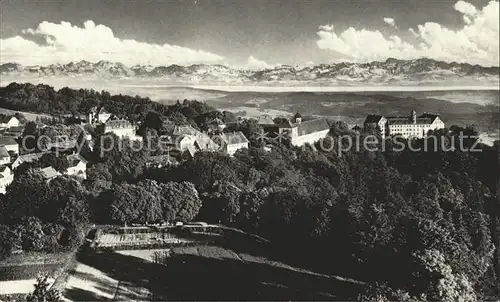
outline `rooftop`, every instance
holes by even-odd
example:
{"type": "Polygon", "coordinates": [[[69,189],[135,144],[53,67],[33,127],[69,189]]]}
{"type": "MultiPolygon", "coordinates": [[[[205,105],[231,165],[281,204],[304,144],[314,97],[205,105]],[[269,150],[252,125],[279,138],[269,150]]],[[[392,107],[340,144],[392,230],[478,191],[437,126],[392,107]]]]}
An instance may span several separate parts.
{"type": "Polygon", "coordinates": [[[58,176],[61,176],[62,174],[54,169],[54,168],[50,166],[39,170],[42,174],[45,179],[49,180],[58,176]]]}
{"type": "Polygon", "coordinates": [[[182,135],[201,136],[205,136],[207,135],[203,133],[189,125],[184,125],[186,126],[176,126],[172,129],[171,130],[171,135],[177,136],[182,135]]]}
{"type": "Polygon", "coordinates": [[[364,123],[378,123],[383,117],[384,116],[378,115],[368,115],[366,118],[364,123]]]}
{"type": "Polygon", "coordinates": [[[0,158],[10,158],[10,155],[8,151],[5,146],[0,146],[0,158]]]}
{"type": "Polygon", "coordinates": [[[10,115],[0,114],[0,123],[8,123],[12,118],[16,118],[12,115],[10,115]]]}
{"type": "Polygon", "coordinates": [[[258,120],[258,124],[261,125],[273,125],[275,124],[274,121],[271,116],[267,115],[261,115],[263,116],[259,116],[258,120]]]}
{"type": "Polygon", "coordinates": [[[304,135],[331,129],[330,128],[330,127],[326,120],[327,119],[320,118],[302,122],[300,124],[296,125],[298,128],[298,132],[299,136],[304,135]]]}
{"type": "Polygon", "coordinates": [[[14,136],[0,136],[0,145],[18,145],[17,141],[16,141],[14,136]]]}
{"type": "Polygon", "coordinates": [[[26,162],[32,162],[41,158],[41,157],[50,152],[40,152],[38,153],[32,153],[21,155],[15,160],[19,162],[19,164],[26,162]]]}
{"type": "Polygon", "coordinates": [[[221,134],[220,136],[223,142],[229,145],[231,144],[248,143],[249,141],[241,131],[237,131],[239,132],[230,132],[221,134]]]}
{"type": "MultiPolygon", "coordinates": [[[[413,124],[413,123],[409,117],[387,117],[388,123],[388,124],[393,125],[402,125],[413,124]]],[[[423,118],[417,117],[416,122],[416,124],[430,124],[434,121],[432,119],[428,118],[423,118]]]]}

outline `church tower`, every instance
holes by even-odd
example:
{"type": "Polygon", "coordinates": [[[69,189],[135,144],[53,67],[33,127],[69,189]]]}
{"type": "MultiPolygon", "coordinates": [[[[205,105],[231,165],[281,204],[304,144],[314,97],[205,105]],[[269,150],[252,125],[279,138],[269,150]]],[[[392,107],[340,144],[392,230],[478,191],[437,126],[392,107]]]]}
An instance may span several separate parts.
{"type": "Polygon", "coordinates": [[[414,124],[416,124],[417,117],[416,116],[416,112],[417,111],[413,110],[411,112],[411,122],[414,124]]]}

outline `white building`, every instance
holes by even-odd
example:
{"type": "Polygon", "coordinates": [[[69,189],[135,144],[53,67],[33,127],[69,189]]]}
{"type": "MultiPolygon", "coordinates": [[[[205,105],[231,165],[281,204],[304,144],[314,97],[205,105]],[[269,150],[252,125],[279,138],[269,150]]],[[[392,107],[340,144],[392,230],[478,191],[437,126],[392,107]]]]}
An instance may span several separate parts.
{"type": "Polygon", "coordinates": [[[218,143],[220,140],[221,151],[232,156],[238,150],[244,148],[248,148],[249,141],[241,131],[237,131],[239,132],[225,133],[221,134],[217,137],[219,138],[218,143]]]}
{"type": "Polygon", "coordinates": [[[288,120],[280,125],[268,125],[264,126],[265,131],[270,132],[277,132],[281,136],[285,136],[289,138],[293,146],[301,146],[305,144],[312,144],[326,137],[330,131],[330,127],[327,121],[322,118],[303,121],[301,116],[298,112],[294,117],[293,121],[288,120]]]}
{"type": "Polygon", "coordinates": [[[113,133],[117,136],[121,138],[128,138],[132,140],[142,139],[142,137],[136,135],[136,128],[133,124],[126,120],[109,120],[100,126],[103,133],[113,133]]]}
{"type": "Polygon", "coordinates": [[[5,146],[6,149],[11,152],[15,154],[19,154],[19,145],[14,136],[0,136],[0,146],[5,146]]]}
{"type": "Polygon", "coordinates": [[[13,182],[14,176],[14,175],[11,169],[7,166],[0,166],[0,194],[5,194],[7,186],[11,184],[13,182]]]}
{"type": "Polygon", "coordinates": [[[69,162],[69,166],[65,173],[67,175],[75,176],[79,178],[86,179],[87,160],[86,160],[79,154],[73,154],[67,156],[68,162],[69,162]]]}
{"type": "Polygon", "coordinates": [[[445,127],[444,123],[437,114],[425,113],[417,117],[415,110],[412,110],[409,116],[395,117],[386,117],[379,115],[369,115],[364,122],[365,125],[375,125],[380,131],[383,139],[384,138],[389,135],[400,136],[406,138],[422,138],[427,137],[428,132],[431,130],[441,129],[445,127]]]}
{"type": "Polygon", "coordinates": [[[178,150],[182,152],[187,151],[192,156],[199,151],[216,151],[219,147],[207,134],[203,133],[196,129],[190,126],[175,126],[169,134],[170,138],[169,146],[174,150],[178,150]]]}
{"type": "Polygon", "coordinates": [[[13,127],[17,127],[20,126],[20,122],[15,116],[11,115],[0,114],[0,129],[4,129],[13,127]]]}

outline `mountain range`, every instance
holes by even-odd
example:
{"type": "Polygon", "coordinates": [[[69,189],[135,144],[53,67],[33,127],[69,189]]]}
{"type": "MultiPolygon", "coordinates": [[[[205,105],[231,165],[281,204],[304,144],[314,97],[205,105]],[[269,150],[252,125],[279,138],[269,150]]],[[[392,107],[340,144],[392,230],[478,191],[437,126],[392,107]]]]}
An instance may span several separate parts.
{"type": "Polygon", "coordinates": [[[241,69],[218,64],[214,65],[198,64],[187,66],[172,65],[164,66],[137,65],[128,67],[119,62],[100,61],[95,63],[84,61],[42,66],[25,66],[15,63],[7,63],[0,65],[0,74],[4,76],[53,77],[74,77],[78,76],[104,78],[132,78],[159,79],[179,83],[191,83],[254,84],[274,84],[287,83],[292,85],[297,84],[354,84],[389,84],[393,85],[402,84],[436,84],[457,81],[475,83],[499,83],[499,67],[486,67],[464,63],[449,63],[425,58],[412,60],[401,60],[390,58],[383,62],[377,61],[366,63],[352,63],[348,62],[301,67],[282,65],[261,70],[241,69]]]}

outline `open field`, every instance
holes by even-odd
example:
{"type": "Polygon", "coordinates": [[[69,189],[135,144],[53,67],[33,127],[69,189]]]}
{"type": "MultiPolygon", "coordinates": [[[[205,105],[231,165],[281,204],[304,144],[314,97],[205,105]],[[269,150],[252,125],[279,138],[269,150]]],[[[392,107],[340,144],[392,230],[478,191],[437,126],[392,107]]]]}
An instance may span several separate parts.
{"type": "Polygon", "coordinates": [[[16,113],[20,113],[24,115],[28,121],[36,121],[36,118],[39,117],[43,117],[50,118],[50,115],[34,113],[19,111],[12,110],[4,108],[0,108],[0,114],[12,115],[16,113]]]}
{"type": "MultiPolygon", "coordinates": [[[[0,282],[0,298],[1,300],[1,295],[26,294],[28,294],[34,290],[34,284],[36,283],[36,279],[26,279],[24,280],[18,280],[4,281],[0,282]]],[[[48,281],[51,285],[54,281],[54,279],[49,279],[48,281]]]]}
{"type": "MultiPolygon", "coordinates": [[[[188,246],[172,243],[168,248],[120,250],[84,248],[77,255],[77,266],[71,271],[63,291],[64,299],[75,301],[130,300],[147,300],[151,299],[168,300],[286,300],[290,299],[323,300],[341,299],[348,300],[356,299],[354,295],[362,289],[362,283],[334,276],[324,275],[289,265],[273,257],[266,256],[269,244],[266,240],[237,230],[221,227],[222,234],[203,232],[203,236],[214,236],[213,244],[200,243],[188,246]]],[[[95,240],[104,239],[107,234],[99,234],[95,240]]],[[[197,229],[192,231],[194,237],[200,235],[197,229]]],[[[175,234],[180,239],[185,239],[182,235],[175,234]]],[[[192,239],[188,232],[186,238],[192,239]]],[[[113,234],[118,237],[124,234],[113,234]]]]}
{"type": "MultiPolygon", "coordinates": [[[[73,253],[69,252],[49,254],[40,252],[31,252],[29,253],[12,255],[0,262],[0,295],[25,294],[33,291],[33,286],[36,282],[36,278],[40,272],[44,272],[48,273],[52,276],[57,276],[63,271],[65,266],[73,255],[73,253]]],[[[55,280],[51,279],[51,283],[55,280]]]]}

